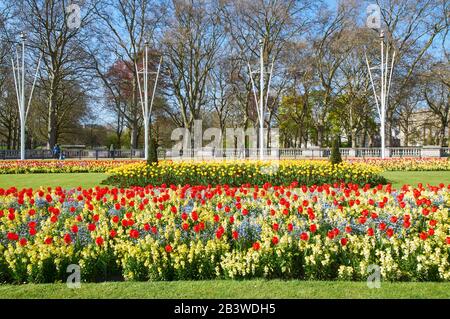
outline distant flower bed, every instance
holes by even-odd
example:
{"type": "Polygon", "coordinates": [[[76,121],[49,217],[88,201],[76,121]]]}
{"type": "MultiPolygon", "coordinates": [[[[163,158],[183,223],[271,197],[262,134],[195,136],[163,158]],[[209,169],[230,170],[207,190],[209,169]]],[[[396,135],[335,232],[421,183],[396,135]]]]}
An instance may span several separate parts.
{"type": "Polygon", "coordinates": [[[350,162],[364,162],[378,167],[386,171],[450,171],[450,161],[445,158],[390,158],[388,159],[376,159],[354,160],[350,162]]]}
{"type": "Polygon", "coordinates": [[[307,187],[295,184],[284,187],[265,185],[258,187],[201,186],[139,187],[127,189],[104,188],[64,190],[60,188],[35,190],[0,189],[0,282],[43,282],[66,281],[68,264],[80,265],[82,281],[118,278],[129,280],[169,280],[231,278],[290,278],[320,280],[365,280],[373,271],[373,265],[378,266],[383,280],[418,280],[425,281],[450,280],[450,223],[448,213],[450,201],[450,186],[403,188],[395,191],[389,186],[363,187],[353,184],[339,184],[307,187]]]}
{"type": "Polygon", "coordinates": [[[135,160],[27,160],[23,161],[15,160],[7,160],[5,161],[0,161],[0,174],[17,174],[40,173],[72,173],[95,172],[105,172],[111,168],[131,163],[140,162],[135,160]]]}
{"type": "Polygon", "coordinates": [[[343,162],[337,165],[333,165],[327,161],[315,160],[291,160],[269,161],[244,161],[205,161],[201,162],[185,161],[181,162],[161,161],[153,166],[142,162],[122,166],[109,170],[110,176],[103,183],[123,187],[169,184],[180,185],[216,185],[225,184],[235,186],[247,184],[254,185],[262,185],[268,182],[277,185],[288,185],[294,182],[309,185],[340,182],[357,184],[361,185],[368,184],[374,185],[387,182],[380,174],[381,170],[377,167],[361,163],[353,163],[343,162]]]}
{"type": "MultiPolygon", "coordinates": [[[[356,179],[352,181],[359,184],[372,183],[364,178],[383,171],[450,171],[450,161],[442,158],[433,159],[407,158],[391,159],[354,159],[346,162],[336,169],[332,170],[327,160],[291,160],[269,161],[262,162],[250,160],[231,161],[186,161],[182,162],[166,160],[160,161],[157,167],[150,167],[142,160],[27,160],[23,161],[15,160],[0,160],[0,174],[58,173],[104,172],[111,171],[115,176],[109,180],[116,185],[126,186],[135,185],[145,186],[147,181],[157,181],[157,183],[194,184],[200,184],[195,180],[208,184],[208,179],[211,179],[211,184],[233,184],[235,179],[237,185],[254,181],[265,182],[263,177],[269,176],[269,182],[276,184],[283,184],[291,182],[290,176],[301,175],[300,182],[323,183],[335,182],[334,180],[324,179],[319,175],[326,174],[331,174],[343,181],[352,182],[347,175],[352,174],[356,179]],[[122,179],[125,173],[131,178],[128,182],[122,179]],[[283,171],[276,173],[278,167],[282,167],[283,171]],[[236,173],[234,180],[229,176],[236,173]],[[243,174],[249,174],[246,179],[243,174]],[[165,182],[162,178],[169,178],[165,182]],[[312,172],[316,176],[311,176],[312,172]]],[[[376,179],[372,182],[376,184],[380,181],[376,179]]]]}

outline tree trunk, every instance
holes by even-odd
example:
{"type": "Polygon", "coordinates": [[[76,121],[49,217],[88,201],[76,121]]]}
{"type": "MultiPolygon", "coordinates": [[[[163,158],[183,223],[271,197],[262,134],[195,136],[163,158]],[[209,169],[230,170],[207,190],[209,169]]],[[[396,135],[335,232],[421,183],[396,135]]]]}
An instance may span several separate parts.
{"type": "Polygon", "coordinates": [[[323,147],[324,133],[324,126],[321,124],[319,124],[317,128],[317,142],[319,146],[320,147],[322,148],[323,147]]]}
{"type": "Polygon", "coordinates": [[[56,143],[57,142],[56,125],[56,98],[54,90],[53,81],[52,81],[49,94],[50,94],[48,102],[48,110],[47,143],[47,147],[48,149],[52,149],[56,143]]]}
{"type": "Polygon", "coordinates": [[[356,131],[355,129],[351,129],[351,133],[350,137],[351,141],[351,148],[355,148],[357,147],[356,138],[357,140],[356,135],[356,131]]]}
{"type": "Polygon", "coordinates": [[[139,128],[138,127],[137,120],[134,120],[131,124],[131,130],[130,135],[131,139],[130,140],[130,144],[132,149],[137,149],[137,145],[138,131],[139,128]]]}
{"type": "Polygon", "coordinates": [[[12,127],[10,126],[8,126],[7,144],[7,149],[9,150],[11,149],[12,141],[12,127]]]}
{"type": "Polygon", "coordinates": [[[447,120],[445,117],[441,119],[441,125],[439,137],[439,145],[443,147],[445,147],[445,134],[447,122],[447,120]]]}

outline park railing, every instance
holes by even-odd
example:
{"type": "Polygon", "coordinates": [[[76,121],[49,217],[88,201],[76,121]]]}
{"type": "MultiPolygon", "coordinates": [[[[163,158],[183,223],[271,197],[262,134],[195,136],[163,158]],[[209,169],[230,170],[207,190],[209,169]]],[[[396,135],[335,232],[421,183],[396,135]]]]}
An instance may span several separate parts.
{"type": "MultiPolygon", "coordinates": [[[[177,150],[158,148],[158,158],[163,159],[171,159],[175,160],[182,159],[197,159],[201,160],[216,159],[260,158],[260,150],[256,148],[220,149],[213,149],[209,148],[177,150]]],[[[144,151],[141,149],[125,149],[115,150],[96,149],[92,150],[63,150],[62,153],[64,159],[94,159],[98,160],[105,159],[144,159],[144,151]]],[[[264,158],[273,159],[301,159],[328,158],[331,154],[331,148],[268,148],[264,150],[264,158]]],[[[426,147],[392,147],[386,149],[386,156],[390,158],[431,158],[450,157],[450,147],[424,146],[426,147]]],[[[340,148],[340,152],[343,158],[381,158],[381,148],[340,148]]],[[[55,158],[50,150],[40,149],[34,150],[26,150],[26,159],[50,159],[55,158]]],[[[0,160],[14,160],[20,158],[20,150],[0,150],[0,160]]]]}
{"type": "MultiPolygon", "coordinates": [[[[144,151],[140,149],[124,150],[114,150],[112,151],[108,150],[99,149],[95,150],[62,150],[62,158],[69,159],[115,159],[135,159],[144,158],[144,151]]],[[[40,149],[34,150],[26,150],[26,159],[57,159],[50,150],[40,149]]],[[[20,159],[20,150],[0,150],[0,159],[5,160],[11,160],[20,159]]]]}

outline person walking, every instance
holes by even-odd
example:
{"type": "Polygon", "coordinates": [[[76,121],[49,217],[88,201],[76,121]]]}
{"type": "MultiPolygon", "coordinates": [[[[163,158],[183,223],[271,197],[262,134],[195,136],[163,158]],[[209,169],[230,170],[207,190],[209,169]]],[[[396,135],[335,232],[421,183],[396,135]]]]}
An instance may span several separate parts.
{"type": "Polygon", "coordinates": [[[55,159],[59,159],[60,155],[60,148],[58,144],[55,144],[52,150],[54,160],[55,159]]]}

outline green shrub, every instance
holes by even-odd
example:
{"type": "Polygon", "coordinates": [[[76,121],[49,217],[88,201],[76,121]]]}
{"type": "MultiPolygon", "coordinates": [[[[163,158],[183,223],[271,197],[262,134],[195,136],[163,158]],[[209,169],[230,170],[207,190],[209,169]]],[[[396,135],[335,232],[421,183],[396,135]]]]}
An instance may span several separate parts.
{"type": "Polygon", "coordinates": [[[334,165],[338,164],[342,162],[342,158],[340,153],[339,144],[339,139],[336,137],[333,141],[330,158],[330,162],[334,165]]]}
{"type": "Polygon", "coordinates": [[[150,138],[149,143],[149,154],[147,162],[148,164],[157,163],[158,161],[157,152],[157,148],[158,146],[156,141],[154,138],[150,138]]]}

